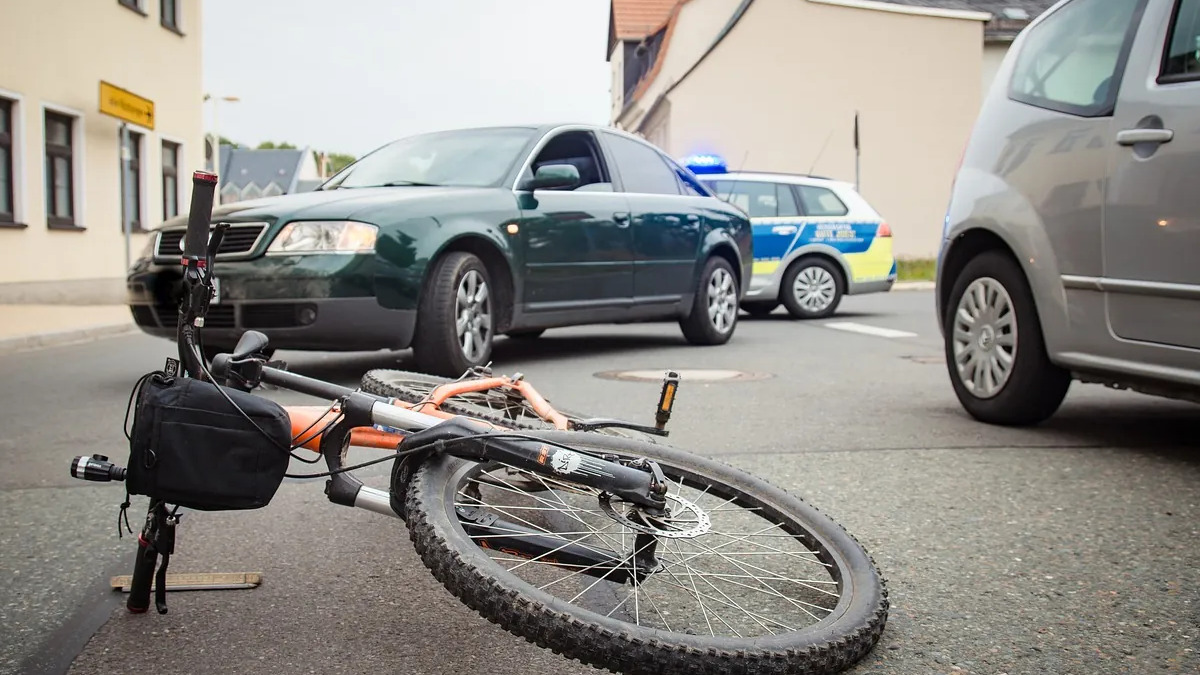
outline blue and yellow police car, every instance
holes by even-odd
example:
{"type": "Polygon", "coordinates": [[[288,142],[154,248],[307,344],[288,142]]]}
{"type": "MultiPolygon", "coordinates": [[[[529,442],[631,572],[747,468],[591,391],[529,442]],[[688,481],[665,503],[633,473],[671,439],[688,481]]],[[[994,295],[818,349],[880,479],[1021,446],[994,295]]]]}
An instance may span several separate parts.
{"type": "Polygon", "coordinates": [[[890,291],[896,279],[897,267],[893,252],[891,229],[878,212],[848,183],[807,175],[759,172],[729,172],[720,157],[699,154],[682,161],[714,194],[747,212],[753,227],[753,276],[740,307],[752,315],[769,315],[781,302],[793,317],[804,319],[826,318],[835,312],[843,296],[890,291]]]}

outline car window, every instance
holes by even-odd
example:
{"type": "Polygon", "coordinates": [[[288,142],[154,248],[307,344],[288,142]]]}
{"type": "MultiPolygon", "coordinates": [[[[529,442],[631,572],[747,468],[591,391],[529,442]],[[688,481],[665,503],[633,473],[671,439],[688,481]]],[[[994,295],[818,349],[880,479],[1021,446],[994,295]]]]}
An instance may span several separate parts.
{"type": "Polygon", "coordinates": [[[1111,115],[1127,51],[1141,13],[1142,2],[1134,0],[1073,0],[1047,16],[1027,34],[1014,68],[1009,94],[1012,99],[1029,104],[1070,114],[1090,117],[1111,115]]]}
{"type": "Polygon", "coordinates": [[[1159,82],[1182,81],[1200,79],[1200,0],[1180,0],[1176,5],[1169,39],[1159,82]]]}
{"type": "Polygon", "coordinates": [[[716,196],[740,208],[752,218],[775,217],[794,217],[800,214],[791,185],[756,181],[718,180],[707,182],[716,196]]]}
{"type": "Polygon", "coordinates": [[[540,167],[549,165],[568,164],[576,168],[580,176],[580,182],[576,185],[549,189],[565,191],[596,192],[612,192],[613,188],[605,165],[592,134],[586,131],[572,130],[559,133],[550,138],[524,170],[521,181],[529,180],[540,167]]]}
{"type": "Polygon", "coordinates": [[[490,128],[431,133],[405,138],[386,145],[354,162],[332,178],[322,189],[370,187],[374,186],[424,184],[482,187],[498,184],[520,158],[520,152],[533,136],[533,130],[526,128],[490,128]]]}
{"type": "Polygon", "coordinates": [[[826,188],[802,185],[798,187],[803,208],[806,215],[819,217],[842,216],[848,214],[848,208],[834,192],[826,188]]]}
{"type": "Polygon", "coordinates": [[[697,180],[691,173],[669,158],[664,158],[664,160],[676,175],[683,188],[684,194],[695,196],[711,196],[710,191],[705,188],[703,183],[697,180]]]}
{"type": "Polygon", "coordinates": [[[658,152],[642,143],[610,133],[606,133],[606,139],[612,151],[624,188],[624,192],[679,195],[682,188],[674,173],[658,152]]]}

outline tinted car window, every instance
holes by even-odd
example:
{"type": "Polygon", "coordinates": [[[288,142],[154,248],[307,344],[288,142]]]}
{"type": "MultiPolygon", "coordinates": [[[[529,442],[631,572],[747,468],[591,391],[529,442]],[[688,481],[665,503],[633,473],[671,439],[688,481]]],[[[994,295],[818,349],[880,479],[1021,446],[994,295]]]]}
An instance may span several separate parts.
{"type": "Polygon", "coordinates": [[[834,192],[826,188],[811,186],[797,186],[799,190],[802,204],[806,215],[811,216],[841,216],[848,214],[848,208],[834,192]]]}
{"type": "Polygon", "coordinates": [[[644,144],[614,134],[606,133],[606,139],[612,150],[625,192],[679,195],[680,185],[674,173],[657,152],[644,144]]]}
{"type": "Polygon", "coordinates": [[[1200,0],[1180,0],[1176,7],[1161,78],[1164,81],[1177,81],[1195,79],[1200,79],[1200,0]]]}
{"type": "Polygon", "coordinates": [[[718,180],[706,183],[718,197],[740,208],[753,218],[800,216],[799,211],[790,185],[753,181],[718,180]]]}
{"type": "Polygon", "coordinates": [[[1139,16],[1142,3],[1134,0],[1073,0],[1048,16],[1028,34],[1014,68],[1009,94],[1014,100],[1045,108],[1083,116],[1110,115],[1123,66],[1124,55],[1135,25],[1135,13],[1139,16]]]}

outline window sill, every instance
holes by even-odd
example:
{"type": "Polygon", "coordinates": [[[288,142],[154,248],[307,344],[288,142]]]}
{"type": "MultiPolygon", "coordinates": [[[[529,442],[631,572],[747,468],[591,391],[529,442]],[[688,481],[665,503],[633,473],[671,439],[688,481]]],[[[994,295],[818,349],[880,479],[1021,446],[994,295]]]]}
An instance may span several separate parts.
{"type": "Polygon", "coordinates": [[[50,222],[47,226],[50,230],[83,232],[87,230],[85,227],[71,223],[58,223],[50,222]]]}
{"type": "Polygon", "coordinates": [[[0,221],[0,229],[13,229],[20,230],[28,228],[28,224],[24,223],[9,221],[0,221]]]}
{"type": "Polygon", "coordinates": [[[178,26],[169,24],[162,22],[161,26],[168,31],[176,34],[181,37],[186,37],[186,35],[178,26]]]}

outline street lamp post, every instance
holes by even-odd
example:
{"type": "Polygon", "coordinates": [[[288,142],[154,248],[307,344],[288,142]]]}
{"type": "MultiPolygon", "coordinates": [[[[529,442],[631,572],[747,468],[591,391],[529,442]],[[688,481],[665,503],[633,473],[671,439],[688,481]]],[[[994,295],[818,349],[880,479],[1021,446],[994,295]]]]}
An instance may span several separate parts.
{"type": "Polygon", "coordinates": [[[240,98],[236,96],[215,96],[211,94],[204,94],[204,101],[213,101],[213,116],[212,133],[215,139],[214,152],[214,172],[219,174],[220,164],[220,138],[218,121],[219,119],[219,106],[220,102],[228,102],[232,103],[239,102],[240,98]]]}

